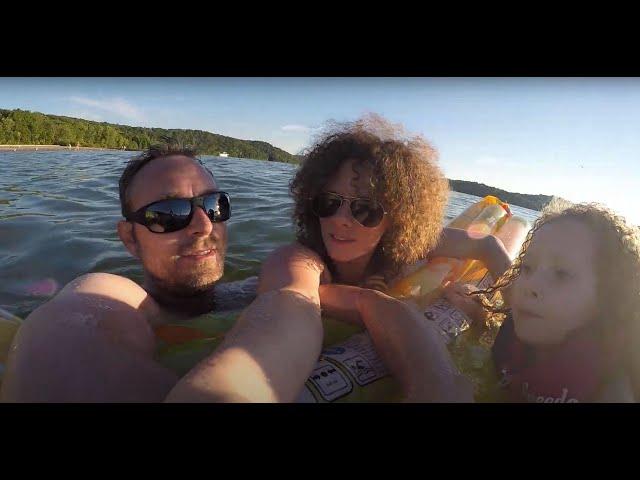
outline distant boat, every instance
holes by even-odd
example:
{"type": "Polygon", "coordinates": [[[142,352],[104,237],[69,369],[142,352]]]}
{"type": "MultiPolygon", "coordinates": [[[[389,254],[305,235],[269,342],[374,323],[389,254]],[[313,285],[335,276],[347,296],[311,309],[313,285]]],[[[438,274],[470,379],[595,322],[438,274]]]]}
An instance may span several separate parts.
{"type": "Polygon", "coordinates": [[[228,157],[229,155],[226,151],[222,151],[224,152],[219,153],[219,157],[228,157]]]}

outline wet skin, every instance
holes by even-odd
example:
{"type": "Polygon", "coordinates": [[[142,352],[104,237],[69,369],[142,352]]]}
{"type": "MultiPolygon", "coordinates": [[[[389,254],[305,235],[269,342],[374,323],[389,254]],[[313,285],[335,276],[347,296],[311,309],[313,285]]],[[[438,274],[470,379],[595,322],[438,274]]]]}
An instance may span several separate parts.
{"type": "MultiPolygon", "coordinates": [[[[158,401],[163,399],[178,380],[175,374],[156,363],[153,358],[156,342],[152,327],[185,316],[179,312],[180,294],[201,288],[201,294],[183,302],[187,310],[203,310],[210,301],[212,284],[222,275],[226,240],[226,225],[211,223],[202,210],[196,212],[189,226],[181,231],[159,235],[148,231],[144,226],[122,221],[117,226],[119,236],[130,253],[141,260],[145,273],[144,288],[124,277],[102,273],[86,274],[72,281],[53,299],[31,313],[16,336],[2,387],[2,399],[12,401],[158,401]],[[164,298],[174,309],[166,310],[149,292],[164,298]],[[191,257],[206,248],[212,251],[203,258],[191,257]]],[[[195,161],[186,157],[175,156],[153,160],[138,172],[127,192],[132,210],[169,196],[189,197],[217,189],[214,179],[195,161]]]]}

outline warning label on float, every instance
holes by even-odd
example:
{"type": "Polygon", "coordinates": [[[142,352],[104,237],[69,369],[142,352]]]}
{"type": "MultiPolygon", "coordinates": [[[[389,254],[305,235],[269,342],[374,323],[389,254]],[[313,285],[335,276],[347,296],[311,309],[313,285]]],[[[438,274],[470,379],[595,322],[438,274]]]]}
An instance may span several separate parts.
{"type": "Polygon", "coordinates": [[[322,352],[324,358],[341,366],[346,369],[360,386],[364,386],[390,374],[379,358],[371,340],[367,333],[361,333],[353,336],[343,343],[339,345],[340,348],[327,349],[322,352]]]}
{"type": "Polygon", "coordinates": [[[353,384],[341,370],[333,364],[324,360],[320,360],[308,379],[308,383],[311,383],[320,394],[325,401],[333,401],[349,393],[353,390],[353,384]]]}
{"type": "Polygon", "coordinates": [[[359,385],[365,385],[375,380],[379,377],[366,359],[358,355],[357,355],[348,359],[345,359],[343,363],[347,366],[359,385]]]}
{"type": "Polygon", "coordinates": [[[440,299],[428,307],[424,314],[427,319],[435,322],[445,336],[450,339],[455,337],[463,331],[469,328],[469,323],[465,315],[444,299],[440,299]]]}

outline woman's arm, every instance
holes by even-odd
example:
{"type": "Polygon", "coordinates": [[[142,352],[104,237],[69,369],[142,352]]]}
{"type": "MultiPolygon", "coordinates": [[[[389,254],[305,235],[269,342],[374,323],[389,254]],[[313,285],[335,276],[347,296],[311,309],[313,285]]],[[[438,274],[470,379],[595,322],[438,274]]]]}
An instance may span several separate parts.
{"type": "Polygon", "coordinates": [[[402,388],[406,402],[473,402],[473,387],[467,379],[457,372],[442,336],[431,322],[427,322],[419,312],[400,301],[374,290],[359,289],[357,300],[358,311],[371,336],[377,351],[402,388]]]}
{"type": "Polygon", "coordinates": [[[357,305],[357,296],[356,292],[360,292],[361,288],[338,284],[321,285],[319,289],[321,306],[323,313],[340,321],[347,323],[359,325],[363,325],[357,305]]]}
{"type": "Polygon", "coordinates": [[[324,285],[320,287],[321,299],[330,298],[336,308],[348,309],[352,306],[351,318],[354,323],[361,323],[368,331],[378,353],[393,376],[400,384],[406,402],[473,402],[473,389],[468,380],[457,372],[446,346],[444,339],[431,322],[427,322],[419,312],[400,301],[378,291],[343,285],[324,285]]]}

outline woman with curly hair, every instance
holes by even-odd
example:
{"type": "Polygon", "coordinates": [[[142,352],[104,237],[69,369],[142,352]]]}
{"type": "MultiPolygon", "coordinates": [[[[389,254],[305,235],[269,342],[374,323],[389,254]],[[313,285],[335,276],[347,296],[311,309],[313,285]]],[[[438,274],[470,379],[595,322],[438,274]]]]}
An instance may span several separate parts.
{"type": "Polygon", "coordinates": [[[501,383],[515,400],[547,403],[595,401],[617,402],[634,401],[640,391],[640,364],[636,344],[640,328],[640,232],[611,210],[596,204],[570,204],[555,200],[543,212],[528,235],[518,256],[511,267],[488,289],[472,291],[467,287],[452,289],[446,293],[450,301],[478,320],[502,321],[492,351],[494,363],[502,379],[501,383]],[[502,292],[502,300],[494,302],[496,292],[502,292]]]}
{"type": "MultiPolygon", "coordinates": [[[[408,397],[418,400],[416,391],[424,385],[450,378],[454,371],[447,353],[438,336],[417,311],[383,293],[403,268],[429,256],[445,256],[480,259],[486,262],[492,271],[504,271],[510,260],[501,242],[494,237],[472,238],[464,231],[442,228],[449,189],[447,181],[437,164],[437,152],[422,136],[408,136],[400,125],[394,125],[377,115],[370,114],[354,122],[332,124],[311,147],[290,186],[294,202],[294,219],[297,229],[297,242],[278,249],[267,258],[261,272],[258,291],[291,290],[321,304],[323,312],[340,319],[366,325],[383,359],[403,384],[408,397]],[[419,361],[438,371],[434,377],[413,378],[415,369],[408,365],[419,361]],[[428,342],[434,348],[424,348],[428,342]]],[[[453,391],[447,387],[442,395],[453,395],[453,391]]]]}

